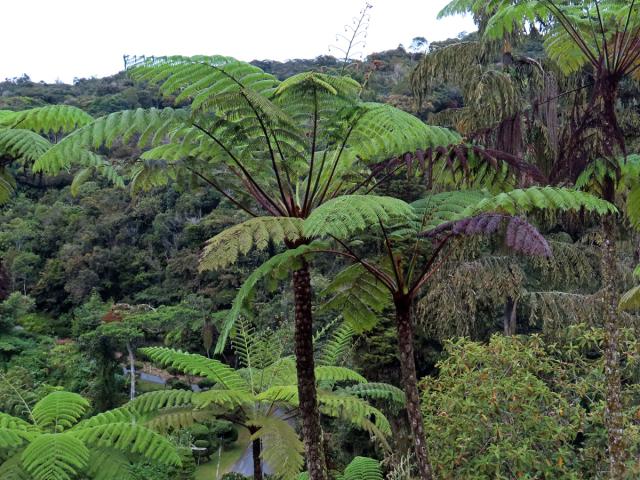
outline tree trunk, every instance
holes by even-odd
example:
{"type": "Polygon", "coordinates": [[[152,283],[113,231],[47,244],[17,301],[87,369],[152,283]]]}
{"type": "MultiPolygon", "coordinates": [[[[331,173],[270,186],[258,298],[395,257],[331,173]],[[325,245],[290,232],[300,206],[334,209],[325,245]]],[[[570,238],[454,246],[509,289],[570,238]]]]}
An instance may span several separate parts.
{"type": "Polygon", "coordinates": [[[517,319],[516,315],[517,307],[517,300],[514,301],[511,297],[507,297],[505,305],[503,321],[504,331],[504,336],[511,336],[516,334],[517,326],[517,319]]]}
{"type": "Polygon", "coordinates": [[[10,287],[10,279],[8,274],[5,268],[1,257],[0,259],[0,302],[4,301],[9,295],[10,287]]]}
{"type": "MultiPolygon", "coordinates": [[[[261,453],[261,440],[258,438],[252,441],[252,448],[253,470],[254,468],[253,479],[256,480],[263,480],[262,461],[260,457],[261,453]]],[[[254,427],[249,427],[249,431],[252,435],[256,433],[258,429],[254,427]]]]}
{"type": "Polygon", "coordinates": [[[608,435],[609,475],[610,480],[620,480],[625,478],[626,471],[625,464],[627,453],[624,436],[624,421],[621,395],[622,391],[620,364],[620,327],[617,312],[618,297],[616,285],[616,261],[613,217],[608,216],[603,222],[604,238],[602,250],[602,270],[604,314],[605,346],[605,374],[606,388],[605,423],[608,435]]]}
{"type": "Polygon", "coordinates": [[[295,331],[294,338],[299,401],[299,410],[302,421],[302,432],[308,472],[311,480],[327,480],[327,474],[322,439],[322,432],[317,399],[313,343],[312,320],[312,294],[308,264],[304,260],[301,268],[293,272],[293,285],[295,305],[295,331]]]}
{"type": "Polygon", "coordinates": [[[415,363],[413,339],[414,335],[413,326],[413,320],[411,312],[411,300],[407,297],[403,296],[395,299],[396,318],[402,378],[403,386],[406,398],[406,408],[412,434],[415,454],[421,480],[433,480],[433,475],[429,458],[423,419],[421,411],[415,363]]]}
{"type": "Polygon", "coordinates": [[[129,376],[130,374],[130,400],[135,399],[136,395],[136,386],[135,357],[133,349],[130,343],[127,343],[126,348],[127,348],[130,367],[129,376]]]}

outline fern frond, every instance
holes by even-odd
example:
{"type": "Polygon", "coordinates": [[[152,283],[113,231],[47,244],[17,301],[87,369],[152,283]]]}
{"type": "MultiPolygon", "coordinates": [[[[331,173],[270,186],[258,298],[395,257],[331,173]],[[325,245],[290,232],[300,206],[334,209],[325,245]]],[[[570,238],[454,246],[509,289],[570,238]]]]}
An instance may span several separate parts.
{"type": "Polygon", "coordinates": [[[144,425],[156,431],[165,432],[171,430],[177,430],[190,427],[197,423],[203,423],[221,412],[213,412],[207,409],[194,409],[192,405],[187,406],[166,408],[150,414],[145,418],[144,425]]]}
{"type": "Polygon", "coordinates": [[[159,391],[150,392],[140,395],[126,404],[126,407],[140,414],[145,414],[157,411],[166,408],[170,408],[192,404],[194,392],[188,390],[163,390],[159,391]]]}
{"type": "Polygon", "coordinates": [[[163,347],[147,347],[139,350],[154,361],[164,366],[170,366],[178,369],[186,373],[204,376],[229,390],[233,390],[241,392],[249,392],[249,387],[246,381],[232,368],[217,360],[208,358],[201,355],[186,353],[179,350],[163,347]]]}
{"type": "Polygon", "coordinates": [[[321,294],[324,297],[331,297],[321,307],[322,311],[333,310],[341,313],[346,324],[358,333],[369,330],[377,324],[380,313],[392,304],[391,294],[387,287],[377,279],[359,263],[350,266],[339,272],[321,294]]]}
{"type": "Polygon", "coordinates": [[[414,212],[410,205],[403,201],[395,198],[370,195],[344,195],[330,200],[314,210],[304,222],[304,235],[309,238],[331,236],[340,239],[347,239],[357,232],[376,227],[382,222],[383,224],[396,223],[400,221],[411,221],[414,217],[414,212]]]}
{"type": "Polygon", "coordinates": [[[88,401],[80,395],[75,393],[64,391],[54,391],[36,403],[32,411],[32,415],[34,422],[40,429],[44,430],[51,429],[55,431],[72,427],[86,412],[90,405],[88,401]]]}
{"type": "Polygon", "coordinates": [[[249,393],[241,391],[234,391],[218,389],[211,389],[207,391],[195,394],[193,398],[193,403],[199,408],[205,408],[212,405],[217,406],[221,406],[233,410],[237,407],[249,404],[255,400],[254,396],[249,393]]]}
{"type": "Polygon", "coordinates": [[[129,459],[118,450],[106,448],[90,449],[90,454],[87,471],[92,480],[111,480],[115,479],[122,480],[133,480],[133,476],[131,472],[129,459]]]}
{"type": "Polygon", "coordinates": [[[4,480],[33,480],[33,477],[27,472],[24,469],[21,462],[21,453],[23,452],[19,452],[5,460],[3,463],[0,463],[0,477],[4,480]]]}
{"type": "Polygon", "coordinates": [[[82,110],[76,107],[68,105],[49,105],[47,106],[34,108],[3,115],[0,119],[0,126],[5,126],[14,129],[23,129],[38,133],[47,134],[67,134],[92,122],[94,118],[82,110]]]}
{"type": "Polygon", "coordinates": [[[513,215],[531,212],[536,210],[577,211],[583,210],[601,215],[618,213],[616,207],[607,201],[598,198],[588,193],[573,189],[561,187],[548,187],[532,187],[524,189],[518,189],[496,195],[482,200],[475,206],[467,208],[462,212],[460,216],[470,216],[482,212],[501,212],[513,215]]]}
{"type": "Polygon", "coordinates": [[[240,255],[245,255],[253,249],[264,250],[271,244],[280,245],[287,241],[295,241],[301,239],[303,222],[300,218],[282,217],[256,217],[229,228],[208,241],[201,256],[199,267],[199,271],[210,270],[216,270],[235,263],[240,255]]]}
{"type": "Polygon", "coordinates": [[[81,442],[95,448],[112,448],[127,453],[139,454],[149,459],[154,460],[166,465],[181,465],[181,460],[174,447],[169,441],[162,436],[143,426],[129,423],[115,423],[98,426],[75,429],[66,434],[81,442]]]}
{"type": "Polygon", "coordinates": [[[339,480],[383,480],[382,470],[380,461],[367,457],[356,456],[345,469],[343,475],[339,476],[339,480]]]}
{"type": "Polygon", "coordinates": [[[251,440],[258,439],[262,439],[262,448],[261,457],[264,462],[272,468],[277,476],[284,479],[293,479],[299,474],[302,468],[304,461],[302,454],[303,450],[303,445],[293,427],[286,421],[273,416],[266,417],[259,416],[246,421],[249,426],[257,427],[259,429],[251,436],[251,440]]]}
{"type": "Polygon", "coordinates": [[[386,436],[391,435],[391,428],[387,419],[381,411],[377,409],[361,398],[343,393],[336,393],[324,391],[318,392],[318,399],[320,406],[320,411],[324,414],[341,419],[367,431],[376,434],[378,430],[386,436]],[[375,430],[371,428],[374,426],[375,430]]]}
{"type": "Polygon", "coordinates": [[[319,381],[333,383],[349,381],[348,382],[366,383],[368,381],[362,375],[346,367],[332,366],[319,366],[315,368],[316,381],[319,381]]]}
{"type": "Polygon", "coordinates": [[[10,428],[4,427],[0,429],[0,449],[13,448],[17,448],[28,442],[38,436],[39,434],[18,428],[10,428]]]}
{"type": "Polygon", "coordinates": [[[622,310],[636,310],[640,309],[640,286],[636,286],[622,295],[620,299],[618,308],[622,310]]]}
{"type": "Polygon", "coordinates": [[[289,271],[293,269],[300,261],[300,257],[310,253],[320,245],[316,242],[306,245],[302,245],[294,249],[287,250],[271,258],[252,272],[242,285],[234,299],[232,307],[223,325],[219,335],[215,350],[215,354],[220,354],[223,350],[235,324],[253,293],[259,281],[270,275],[274,272],[285,268],[289,271]]]}
{"type": "Polygon", "coordinates": [[[70,433],[42,434],[26,447],[21,456],[21,461],[24,469],[36,480],[71,480],[88,465],[89,451],[83,442],[70,433]]]}
{"type": "Polygon", "coordinates": [[[352,340],[355,333],[351,325],[345,322],[343,322],[333,333],[330,339],[326,342],[321,351],[320,357],[317,362],[317,365],[322,366],[326,366],[337,365],[352,346],[352,340]]]}
{"type": "Polygon", "coordinates": [[[404,392],[397,387],[384,383],[369,382],[349,386],[344,388],[344,391],[352,395],[366,399],[385,400],[400,405],[404,405],[405,399],[404,392]]]}
{"type": "Polygon", "coordinates": [[[14,159],[18,159],[33,163],[51,147],[51,143],[40,135],[32,131],[25,129],[0,129],[0,156],[7,156],[14,159]]]}
{"type": "Polygon", "coordinates": [[[438,193],[413,202],[411,205],[420,221],[421,225],[424,230],[429,230],[449,221],[459,219],[462,213],[468,208],[477,205],[480,201],[489,196],[486,192],[470,190],[457,190],[455,191],[438,193]]]}

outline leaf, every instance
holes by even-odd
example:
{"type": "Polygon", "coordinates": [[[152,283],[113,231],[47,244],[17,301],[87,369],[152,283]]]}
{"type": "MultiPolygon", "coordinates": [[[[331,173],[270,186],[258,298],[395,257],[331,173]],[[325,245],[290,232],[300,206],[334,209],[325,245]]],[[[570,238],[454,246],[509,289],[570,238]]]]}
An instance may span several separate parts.
{"type": "Polygon", "coordinates": [[[24,469],[36,480],[72,480],[78,473],[86,467],[89,457],[89,451],[83,442],[69,433],[57,433],[55,434],[45,434],[41,435],[29,444],[22,453],[21,458],[24,469]]]}
{"type": "Polygon", "coordinates": [[[36,403],[32,411],[32,415],[35,423],[39,428],[44,430],[49,429],[56,431],[69,428],[75,424],[85,413],[89,407],[89,402],[80,395],[75,393],[63,391],[54,391],[36,403]]]}
{"type": "Polygon", "coordinates": [[[382,469],[379,461],[368,457],[356,456],[345,469],[344,474],[339,477],[339,480],[383,480],[382,469]]]}
{"type": "Polygon", "coordinates": [[[293,427],[283,420],[273,416],[266,417],[258,416],[247,421],[248,426],[258,427],[258,430],[251,435],[251,440],[259,439],[262,440],[262,448],[261,457],[265,463],[271,467],[276,475],[284,479],[293,479],[299,474],[302,468],[304,461],[302,454],[303,450],[303,445],[293,427]]]}

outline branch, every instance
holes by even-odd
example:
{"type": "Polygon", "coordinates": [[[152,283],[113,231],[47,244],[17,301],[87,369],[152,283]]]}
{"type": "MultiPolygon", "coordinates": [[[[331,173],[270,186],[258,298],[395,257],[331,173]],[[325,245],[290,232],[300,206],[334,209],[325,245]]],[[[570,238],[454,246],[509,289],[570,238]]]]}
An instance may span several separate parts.
{"type": "Polygon", "coordinates": [[[215,189],[229,200],[235,205],[253,217],[257,217],[258,215],[245,206],[225,192],[221,187],[212,180],[206,177],[199,172],[187,166],[187,170],[193,173],[215,189]]]}

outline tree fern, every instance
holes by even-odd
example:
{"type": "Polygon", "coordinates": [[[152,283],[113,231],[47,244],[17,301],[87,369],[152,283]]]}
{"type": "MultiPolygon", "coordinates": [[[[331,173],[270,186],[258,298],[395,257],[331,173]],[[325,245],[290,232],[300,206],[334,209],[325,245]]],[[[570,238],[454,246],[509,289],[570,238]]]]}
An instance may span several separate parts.
{"type": "Polygon", "coordinates": [[[23,129],[38,133],[56,135],[69,133],[92,122],[93,118],[88,114],[82,110],[76,107],[68,105],[48,105],[50,106],[39,107],[31,109],[4,114],[0,119],[0,126],[5,126],[14,129],[23,129]]]}
{"type": "Polygon", "coordinates": [[[302,235],[302,220],[288,217],[257,217],[231,227],[208,241],[203,251],[199,266],[199,270],[213,270],[223,268],[236,262],[240,255],[245,255],[253,249],[260,250],[266,249],[270,244],[281,245],[286,241],[294,242],[300,239],[302,235]]]}
{"type": "Polygon", "coordinates": [[[55,391],[46,396],[37,403],[32,410],[32,415],[34,422],[40,429],[56,431],[60,429],[66,429],[74,425],[82,417],[89,407],[89,402],[80,395],[75,393],[63,391],[55,391]]]}
{"type": "Polygon", "coordinates": [[[251,440],[261,439],[263,447],[261,454],[261,458],[269,465],[277,466],[278,475],[286,479],[294,478],[300,471],[303,465],[304,461],[302,454],[303,450],[303,446],[296,432],[288,422],[279,418],[272,416],[265,417],[261,416],[257,416],[248,420],[248,426],[256,429],[255,433],[252,433],[251,440]]]}
{"type": "Polygon", "coordinates": [[[22,467],[37,480],[72,480],[77,472],[85,468],[89,459],[90,451],[81,440],[68,433],[60,433],[56,434],[43,434],[30,443],[21,455],[22,467]]]}

